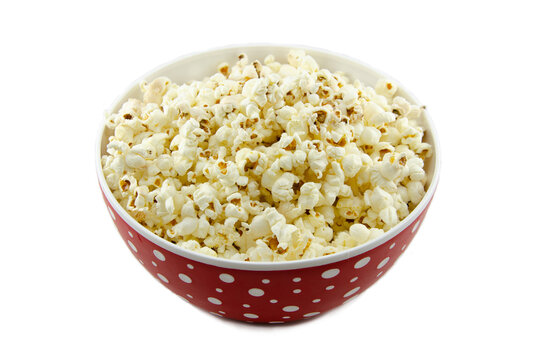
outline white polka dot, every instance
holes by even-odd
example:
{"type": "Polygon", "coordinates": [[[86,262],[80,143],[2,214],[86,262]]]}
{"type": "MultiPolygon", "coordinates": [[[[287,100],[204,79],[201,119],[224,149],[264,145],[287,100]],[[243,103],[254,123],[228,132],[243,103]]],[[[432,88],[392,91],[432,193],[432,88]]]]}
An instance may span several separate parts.
{"type": "Polygon", "coordinates": [[[383,271],[380,271],[377,275],[377,277],[380,277],[383,273],[383,271]]]}
{"type": "Polygon", "coordinates": [[[132,238],[133,238],[133,234],[129,231],[128,230],[128,235],[132,238]]]}
{"type": "Polygon", "coordinates": [[[190,264],[187,264],[187,268],[192,269],[194,269],[194,266],[190,264]]]}
{"type": "Polygon", "coordinates": [[[285,322],[281,321],[270,321],[269,324],[282,324],[285,322]]]}
{"type": "Polygon", "coordinates": [[[248,304],[243,304],[242,306],[246,308],[250,308],[250,305],[248,304]]]}
{"type": "Polygon", "coordinates": [[[215,289],[215,290],[220,293],[224,292],[223,291],[222,289],[218,288],[215,289]]]}
{"type": "Polygon", "coordinates": [[[282,319],[290,319],[290,316],[283,316],[282,319]]]}
{"type": "Polygon", "coordinates": [[[387,257],[381,261],[377,266],[377,269],[381,269],[383,267],[389,262],[390,258],[388,257],[387,257]]]}
{"type": "Polygon", "coordinates": [[[355,269],[361,268],[365,266],[369,263],[370,259],[370,257],[366,257],[356,262],[354,266],[355,269]]]}
{"type": "Polygon", "coordinates": [[[109,206],[108,208],[109,212],[114,221],[116,220],[116,219],[115,215],[113,211],[109,206]]]}
{"type": "Polygon", "coordinates": [[[152,265],[156,267],[157,267],[157,264],[153,261],[152,260],[152,265]]]}
{"type": "Polygon", "coordinates": [[[301,278],[300,277],[296,277],[291,280],[294,282],[300,282],[301,280],[301,278]]]}
{"type": "Polygon", "coordinates": [[[223,314],[227,314],[223,311],[218,311],[218,313],[223,314]]]}
{"type": "Polygon", "coordinates": [[[264,295],[264,291],[262,289],[256,288],[252,288],[248,290],[248,293],[252,296],[259,297],[264,295]]]}
{"type": "Polygon", "coordinates": [[[244,314],[243,315],[243,316],[248,318],[255,319],[259,318],[259,316],[255,314],[250,313],[246,313],[244,314]]]}
{"type": "Polygon", "coordinates": [[[161,274],[159,273],[157,273],[157,275],[163,282],[168,283],[169,283],[169,280],[161,274]]]}
{"type": "Polygon", "coordinates": [[[401,249],[403,252],[405,250],[406,246],[406,244],[404,244],[401,249]]]}
{"type": "Polygon", "coordinates": [[[160,251],[156,250],[154,250],[153,253],[155,257],[161,261],[165,261],[165,257],[160,251]]]}
{"type": "Polygon", "coordinates": [[[192,279],[188,276],[182,273],[181,272],[178,276],[183,282],[188,283],[192,283],[192,279]]]}
{"type": "Polygon", "coordinates": [[[353,277],[350,281],[351,283],[356,281],[358,278],[359,277],[353,277]]]}
{"type": "Polygon", "coordinates": [[[191,299],[193,299],[193,296],[189,294],[187,294],[185,295],[191,299]]]}
{"type": "Polygon", "coordinates": [[[335,286],[334,285],[330,285],[325,288],[327,290],[331,290],[335,288],[335,286]]]}
{"type": "Polygon", "coordinates": [[[320,299],[315,299],[311,301],[314,303],[318,303],[322,300],[320,299]]]}
{"type": "Polygon", "coordinates": [[[222,301],[216,298],[212,297],[208,297],[208,299],[207,300],[212,303],[216,305],[221,305],[222,303],[222,301]]]}
{"type": "Polygon", "coordinates": [[[225,273],[223,273],[219,275],[220,280],[226,283],[233,283],[235,280],[233,276],[229,274],[225,273]]]}
{"type": "Polygon", "coordinates": [[[138,252],[136,247],[134,245],[130,240],[126,241],[128,242],[128,244],[134,252],[138,252]]]}
{"type": "Polygon", "coordinates": [[[263,284],[267,284],[271,282],[270,281],[269,279],[263,279],[262,282],[263,284]]]}
{"type": "Polygon", "coordinates": [[[345,294],[344,293],[343,297],[346,298],[353,295],[360,290],[360,287],[356,287],[349,291],[345,294]]]}
{"type": "Polygon", "coordinates": [[[293,292],[294,293],[296,294],[301,293],[302,290],[300,289],[294,289],[293,292]]]}
{"type": "Polygon", "coordinates": [[[395,242],[391,244],[389,248],[389,249],[393,249],[395,246],[396,245],[395,242]]]}
{"type": "Polygon", "coordinates": [[[210,314],[220,317],[222,317],[222,315],[214,312],[210,312],[210,314]]]}
{"type": "Polygon", "coordinates": [[[291,306],[286,306],[282,308],[283,311],[288,312],[294,312],[300,309],[299,308],[298,306],[290,305],[291,306]]]}
{"type": "Polygon", "coordinates": [[[420,224],[421,220],[421,219],[417,221],[412,230],[412,233],[416,232],[420,224]]]}
{"type": "Polygon", "coordinates": [[[321,312],[313,312],[305,314],[304,313],[303,317],[311,317],[317,315],[321,314],[319,313],[321,312]]]}
{"type": "Polygon", "coordinates": [[[323,277],[321,278],[327,279],[332,278],[336,276],[340,273],[340,270],[336,268],[334,269],[332,269],[324,271],[321,276],[323,277]]]}
{"type": "Polygon", "coordinates": [[[271,299],[270,302],[271,303],[276,303],[279,301],[275,299],[271,299]]]}

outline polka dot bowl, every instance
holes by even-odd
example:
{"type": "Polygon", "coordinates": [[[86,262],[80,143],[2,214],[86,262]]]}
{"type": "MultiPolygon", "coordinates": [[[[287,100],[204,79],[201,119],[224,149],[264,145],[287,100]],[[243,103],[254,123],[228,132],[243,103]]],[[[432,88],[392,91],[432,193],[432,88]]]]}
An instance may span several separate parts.
{"type": "MultiPolygon", "coordinates": [[[[400,223],[382,236],[361,246],[321,258],[275,263],[240,262],[206,256],[182,249],[150,232],[129,215],[114,198],[104,179],[99,158],[106,152],[106,142],[111,133],[103,124],[98,140],[96,157],[98,178],[107,208],[120,234],[131,253],[159,282],[188,302],[217,316],[250,322],[281,323],[314,317],[353,299],[381,278],[404,252],[416,234],[425,217],[438,182],[439,166],[439,152],[436,134],[427,111],[423,111],[423,120],[426,131],[425,140],[433,145],[433,156],[426,161],[426,169],[429,176],[426,195],[416,209],[400,223]]],[[[240,52],[245,52],[252,59],[272,54],[280,61],[284,61],[289,50],[299,46],[248,45],[222,48],[179,58],[150,72],[134,83],[113,104],[110,111],[115,113],[128,98],[141,96],[138,84],[141,79],[151,80],[159,76],[167,76],[175,82],[184,82],[209,76],[221,61],[232,63],[240,52]]],[[[392,78],[356,60],[319,49],[303,48],[323,66],[333,71],[340,70],[345,72],[352,78],[360,78],[365,84],[374,85],[378,78],[392,78]]],[[[400,94],[415,104],[419,103],[415,97],[398,84],[400,94]]]]}

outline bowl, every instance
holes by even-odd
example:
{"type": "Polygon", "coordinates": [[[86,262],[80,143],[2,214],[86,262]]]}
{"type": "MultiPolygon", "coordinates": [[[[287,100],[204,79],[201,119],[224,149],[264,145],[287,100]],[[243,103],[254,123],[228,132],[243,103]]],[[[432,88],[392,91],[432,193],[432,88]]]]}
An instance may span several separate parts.
{"type": "MultiPolygon", "coordinates": [[[[318,258],[281,262],[243,262],[211,257],[183,249],[155,235],[140,224],[122,208],[112,194],[105,181],[100,161],[101,156],[105,153],[107,140],[111,133],[103,124],[98,136],[96,158],[98,179],[108,211],[127,247],[140,264],[163,285],[188,302],[217,316],[249,322],[280,323],[310,318],[326,312],[355,298],[383,276],[406,250],[423,222],[437,186],[439,175],[439,152],[436,133],[428,112],[424,111],[421,119],[426,130],[425,140],[433,146],[433,155],[424,163],[428,176],[426,194],[418,206],[401,222],[382,236],[360,246],[337,253],[318,258]]],[[[343,71],[351,78],[358,78],[367,85],[374,85],[379,78],[394,79],[355,59],[324,50],[299,46],[259,45],[241,45],[215,49],[181,57],[155,69],[136,81],[111,104],[110,112],[117,112],[123,102],[132,97],[141,97],[138,83],[142,80],[150,81],[160,76],[166,76],[178,83],[202,78],[214,73],[218,64],[224,61],[234,63],[239,53],[244,52],[252,59],[262,59],[269,54],[273,54],[279,62],[284,62],[290,49],[302,49],[315,58],[321,67],[334,71],[343,71]]],[[[418,100],[399,83],[399,94],[414,104],[419,104],[418,100]]]]}

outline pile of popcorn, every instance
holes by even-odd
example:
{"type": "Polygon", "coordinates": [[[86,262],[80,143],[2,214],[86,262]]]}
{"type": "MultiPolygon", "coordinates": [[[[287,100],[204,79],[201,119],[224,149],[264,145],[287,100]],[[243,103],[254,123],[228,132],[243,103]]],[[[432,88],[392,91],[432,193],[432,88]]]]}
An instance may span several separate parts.
{"type": "Polygon", "coordinates": [[[185,249],[228,259],[250,261],[280,261],[312,258],[335,253],[370,241],[396,225],[412,211],[424,196],[426,179],[423,160],[431,154],[431,145],[422,141],[424,130],[418,123],[422,109],[397,95],[397,86],[386,80],[379,81],[374,88],[346,78],[344,74],[321,69],[313,58],[302,51],[290,51],[287,64],[280,64],[271,54],[261,61],[250,62],[245,54],[239,55],[237,63],[231,67],[226,63],[219,65],[217,73],[206,79],[179,85],[163,77],[140,84],[144,99],[128,99],[117,113],[107,115],[107,126],[113,130],[102,165],[107,184],[120,204],[139,222],[155,234],[185,249]]]}

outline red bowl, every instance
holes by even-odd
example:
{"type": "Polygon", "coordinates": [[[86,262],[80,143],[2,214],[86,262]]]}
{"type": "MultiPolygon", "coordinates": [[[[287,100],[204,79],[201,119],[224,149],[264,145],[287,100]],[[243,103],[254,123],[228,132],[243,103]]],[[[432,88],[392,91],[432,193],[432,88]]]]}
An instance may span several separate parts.
{"type": "MultiPolygon", "coordinates": [[[[108,210],[122,238],[130,251],[149,272],[165,286],[188,302],[217,316],[252,322],[280,323],[313,317],[336,307],[354,298],[373,284],[387,272],[408,246],[422,224],[437,186],[439,174],[439,152],[436,134],[428,113],[424,111],[422,116],[426,131],[425,140],[433,146],[433,155],[425,164],[428,175],[427,191],[422,201],[403,221],[380,237],[358,247],[319,258],[275,263],[263,262],[243,262],[211,257],[183,249],[155,235],[141,225],[124,210],[113,196],[104,179],[100,159],[106,150],[106,144],[110,133],[103,124],[98,140],[96,153],[98,179],[108,210]]],[[[264,57],[270,53],[283,62],[288,51],[297,46],[248,45],[222,48],[179,58],[147,74],[130,86],[124,94],[116,99],[110,110],[115,113],[124,101],[131,97],[141,97],[138,84],[141,79],[151,80],[159,76],[167,76],[177,83],[209,76],[220,62],[227,61],[232,64],[239,53],[244,51],[251,59],[264,57]]],[[[374,84],[378,78],[392,78],[356,60],[323,50],[299,47],[304,49],[318,61],[320,65],[333,71],[342,70],[352,78],[358,78],[366,84],[374,84]]],[[[398,84],[400,94],[412,103],[419,104],[415,97],[398,84]]]]}

